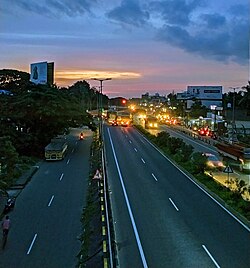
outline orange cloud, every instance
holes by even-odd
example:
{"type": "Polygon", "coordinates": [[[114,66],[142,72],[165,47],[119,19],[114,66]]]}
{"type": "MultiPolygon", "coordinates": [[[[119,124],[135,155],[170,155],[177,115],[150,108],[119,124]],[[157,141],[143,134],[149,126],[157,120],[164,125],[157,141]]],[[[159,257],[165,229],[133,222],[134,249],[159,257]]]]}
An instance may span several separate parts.
{"type": "Polygon", "coordinates": [[[137,79],[141,77],[141,73],[131,72],[125,72],[109,71],[105,71],[85,70],[78,70],[74,71],[68,70],[62,70],[60,71],[56,71],[55,74],[56,82],[60,84],[64,84],[65,86],[66,82],[70,83],[74,81],[85,80],[89,80],[93,78],[101,79],[105,78],[120,79],[124,80],[127,79],[137,79]]]}

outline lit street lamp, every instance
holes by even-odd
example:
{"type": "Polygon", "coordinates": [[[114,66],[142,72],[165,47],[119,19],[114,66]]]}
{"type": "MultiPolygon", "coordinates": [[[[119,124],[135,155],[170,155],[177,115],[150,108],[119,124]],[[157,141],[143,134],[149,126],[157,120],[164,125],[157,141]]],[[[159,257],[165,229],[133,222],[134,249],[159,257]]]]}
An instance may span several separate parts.
{"type": "Polygon", "coordinates": [[[101,79],[95,78],[91,78],[91,80],[95,80],[100,82],[99,100],[98,101],[99,108],[98,113],[100,120],[100,138],[102,135],[102,95],[103,85],[103,81],[112,80],[112,78],[107,78],[101,79]]]}
{"type": "Polygon", "coordinates": [[[95,78],[91,78],[91,80],[95,80],[100,82],[100,97],[99,95],[100,99],[99,102],[100,106],[99,108],[101,112],[102,110],[102,95],[101,97],[102,93],[103,85],[103,81],[112,80],[112,78],[99,79],[95,78]]]}

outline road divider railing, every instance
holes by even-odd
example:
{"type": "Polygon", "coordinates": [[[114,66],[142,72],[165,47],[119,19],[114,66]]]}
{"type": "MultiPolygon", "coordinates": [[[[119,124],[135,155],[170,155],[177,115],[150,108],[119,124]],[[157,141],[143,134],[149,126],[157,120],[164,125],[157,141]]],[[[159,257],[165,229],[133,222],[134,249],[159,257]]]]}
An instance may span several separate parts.
{"type": "Polygon", "coordinates": [[[102,244],[103,250],[103,262],[104,268],[112,268],[114,267],[113,260],[112,243],[110,227],[110,217],[109,213],[108,202],[109,198],[107,188],[107,182],[105,166],[104,152],[102,149],[102,180],[100,180],[100,206],[101,212],[102,230],[103,246],[102,244]]]}
{"type": "Polygon", "coordinates": [[[187,129],[186,129],[183,127],[176,127],[175,125],[174,129],[175,129],[193,138],[193,139],[197,139],[206,143],[210,144],[211,145],[215,145],[213,144],[217,142],[210,137],[206,136],[202,136],[197,133],[191,130],[187,129]]]}
{"type": "Polygon", "coordinates": [[[99,267],[110,268],[117,267],[113,265],[116,255],[113,253],[116,252],[114,238],[111,239],[111,233],[114,234],[113,229],[111,206],[110,201],[108,188],[107,184],[105,164],[104,153],[104,146],[100,141],[98,133],[97,133],[93,140],[90,157],[90,165],[88,189],[87,196],[86,205],[83,209],[81,220],[83,225],[82,230],[82,234],[78,237],[81,242],[81,247],[78,256],[79,261],[78,266],[79,268],[88,267],[99,267]],[[109,228],[111,224],[112,228],[109,228]]]}

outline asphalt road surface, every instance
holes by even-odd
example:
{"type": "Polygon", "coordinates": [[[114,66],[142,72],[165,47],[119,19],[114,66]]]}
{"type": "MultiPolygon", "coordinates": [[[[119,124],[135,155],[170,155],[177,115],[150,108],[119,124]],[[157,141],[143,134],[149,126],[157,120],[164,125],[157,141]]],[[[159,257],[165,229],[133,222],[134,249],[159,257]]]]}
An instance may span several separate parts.
{"type": "Polygon", "coordinates": [[[140,134],[131,127],[126,128],[105,126],[104,131],[108,181],[112,207],[118,257],[118,267],[150,267],[154,268],[179,267],[238,267],[242,268],[250,266],[250,229],[231,215],[226,209],[222,207],[211,197],[167,159],[140,134]]]}
{"type": "Polygon", "coordinates": [[[79,142],[79,134],[82,129],[73,129],[71,133],[68,137],[69,143],[69,150],[64,160],[52,162],[42,162],[37,172],[32,179],[17,198],[15,207],[10,216],[12,224],[5,250],[0,250],[0,268],[7,268],[64,268],[76,267],[77,262],[77,255],[81,246],[78,237],[81,233],[81,219],[82,209],[85,204],[89,165],[89,156],[92,137],[91,131],[84,130],[85,139],[79,142]]]}

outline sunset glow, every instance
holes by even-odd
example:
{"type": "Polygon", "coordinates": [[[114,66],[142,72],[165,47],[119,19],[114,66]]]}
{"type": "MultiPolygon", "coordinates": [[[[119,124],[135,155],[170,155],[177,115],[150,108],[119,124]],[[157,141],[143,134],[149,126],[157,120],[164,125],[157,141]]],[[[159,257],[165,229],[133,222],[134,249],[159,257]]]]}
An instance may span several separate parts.
{"type": "Polygon", "coordinates": [[[250,78],[249,59],[249,0],[213,0],[205,1],[183,0],[149,1],[145,0],[131,1],[127,0],[93,1],[76,0],[38,1],[3,0],[0,9],[1,14],[0,45],[0,60],[2,69],[13,69],[29,72],[29,67],[31,63],[47,61],[55,63],[55,83],[59,86],[67,87],[78,81],[86,80],[92,86],[98,86],[97,81],[89,81],[93,78],[101,79],[112,78],[112,82],[105,83],[105,92],[110,96],[136,97],[147,92],[154,94],[158,93],[164,95],[174,92],[183,92],[188,85],[221,85],[224,92],[230,91],[230,87],[240,87],[245,85],[250,78]]]}
{"type": "Polygon", "coordinates": [[[132,79],[137,79],[141,78],[141,74],[133,72],[124,72],[108,71],[104,71],[84,70],[77,70],[75,71],[64,70],[60,71],[55,71],[55,76],[57,83],[58,86],[66,86],[70,85],[75,82],[83,80],[91,80],[92,78],[101,79],[109,78],[121,80],[132,79]]]}

